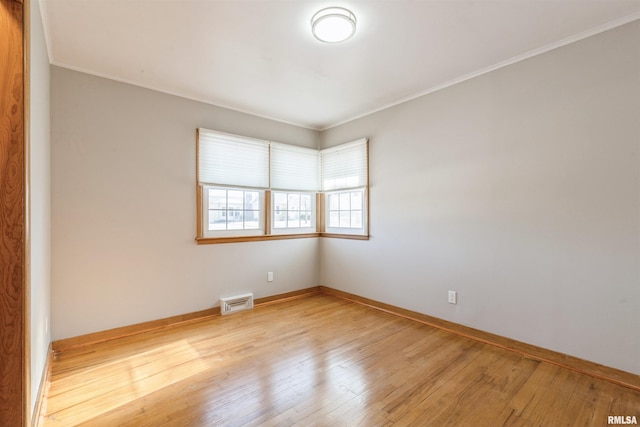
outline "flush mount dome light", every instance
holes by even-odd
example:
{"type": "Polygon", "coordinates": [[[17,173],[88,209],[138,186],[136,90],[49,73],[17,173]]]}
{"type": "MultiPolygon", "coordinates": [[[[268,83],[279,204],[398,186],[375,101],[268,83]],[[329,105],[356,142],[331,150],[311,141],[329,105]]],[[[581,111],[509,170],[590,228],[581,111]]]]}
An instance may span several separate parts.
{"type": "Polygon", "coordinates": [[[319,40],[328,43],[336,43],[344,41],[352,37],[356,30],[356,16],[350,11],[341,7],[329,7],[319,11],[311,18],[312,34],[319,40]]]}

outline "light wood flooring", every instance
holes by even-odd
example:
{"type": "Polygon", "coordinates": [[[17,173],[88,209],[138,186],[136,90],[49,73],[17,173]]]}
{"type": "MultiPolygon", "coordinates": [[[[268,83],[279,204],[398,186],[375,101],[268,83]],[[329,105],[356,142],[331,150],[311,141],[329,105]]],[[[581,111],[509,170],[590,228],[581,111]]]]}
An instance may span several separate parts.
{"type": "Polygon", "coordinates": [[[214,318],[65,351],[57,355],[52,365],[51,380],[40,426],[252,426],[387,426],[606,426],[609,415],[636,416],[640,423],[640,392],[559,367],[525,358],[515,353],[327,295],[315,296],[257,307],[252,311],[214,318]]]}

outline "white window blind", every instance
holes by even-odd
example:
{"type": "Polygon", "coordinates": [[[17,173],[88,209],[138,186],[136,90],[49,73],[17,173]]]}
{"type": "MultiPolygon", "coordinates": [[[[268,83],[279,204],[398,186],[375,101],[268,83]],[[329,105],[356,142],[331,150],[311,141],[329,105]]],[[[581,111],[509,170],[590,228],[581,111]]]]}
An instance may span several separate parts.
{"type": "Polygon", "coordinates": [[[243,186],[257,188],[269,188],[269,142],[217,132],[205,129],[198,129],[198,182],[205,184],[243,186]]]}
{"type": "Polygon", "coordinates": [[[283,190],[318,191],[319,187],[319,152],[318,150],[277,143],[271,143],[270,162],[271,184],[271,188],[283,190]]]}
{"type": "Polygon", "coordinates": [[[367,186],[368,173],[367,146],[367,138],[355,141],[327,149],[321,150],[321,165],[322,187],[323,191],[363,187],[367,186]]]}

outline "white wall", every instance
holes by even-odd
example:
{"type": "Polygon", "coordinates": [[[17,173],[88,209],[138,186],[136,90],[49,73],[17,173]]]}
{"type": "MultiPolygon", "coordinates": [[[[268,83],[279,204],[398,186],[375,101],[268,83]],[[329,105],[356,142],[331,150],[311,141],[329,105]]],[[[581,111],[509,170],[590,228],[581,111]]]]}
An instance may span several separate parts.
{"type": "Polygon", "coordinates": [[[321,281],[325,285],[639,374],[640,370],[640,22],[635,22],[346,124],[322,133],[322,148],[363,137],[370,137],[371,209],[371,237],[370,241],[321,240],[321,281]],[[458,290],[459,304],[447,305],[447,290],[458,290]]]}
{"type": "Polygon", "coordinates": [[[33,411],[43,373],[50,341],[49,323],[50,307],[51,233],[50,210],[50,66],[43,31],[38,0],[34,0],[30,3],[30,73],[29,77],[30,89],[29,125],[30,145],[30,231],[31,235],[30,256],[30,306],[31,392],[31,402],[33,411]]]}
{"type": "Polygon", "coordinates": [[[54,340],[205,309],[216,305],[220,297],[250,291],[261,297],[319,285],[318,238],[196,246],[195,149],[195,130],[200,127],[316,148],[318,143],[318,132],[264,119],[52,66],[52,332],[54,340]],[[274,271],[275,281],[266,283],[267,271],[274,271]]]}

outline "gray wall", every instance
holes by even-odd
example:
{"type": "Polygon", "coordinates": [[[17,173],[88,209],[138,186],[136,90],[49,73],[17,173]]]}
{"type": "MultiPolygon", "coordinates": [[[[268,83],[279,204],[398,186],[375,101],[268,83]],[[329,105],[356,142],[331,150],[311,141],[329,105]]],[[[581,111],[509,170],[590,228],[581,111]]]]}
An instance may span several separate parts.
{"type": "Polygon", "coordinates": [[[250,291],[261,297],[319,285],[318,239],[309,239],[196,246],[195,129],[200,127],[315,148],[319,142],[317,132],[232,111],[52,66],[52,332],[54,340],[205,309],[216,305],[220,297],[250,291]],[[274,282],[266,283],[267,271],[274,272],[274,282]]]}
{"type": "Polygon", "coordinates": [[[321,282],[328,286],[640,374],[640,38],[640,22],[635,22],[346,124],[321,133],[322,148],[362,137],[370,137],[371,209],[370,241],[321,240],[321,282]],[[459,304],[447,304],[447,290],[458,290],[459,304]]]}
{"type": "Polygon", "coordinates": [[[58,339],[207,308],[216,304],[219,297],[251,290],[259,297],[322,284],[640,374],[640,53],[640,24],[635,22],[320,133],[59,68],[52,66],[52,338],[58,339]],[[198,126],[311,147],[326,147],[363,137],[370,137],[371,175],[371,240],[311,239],[195,246],[195,130],[198,126]],[[459,304],[448,305],[445,298],[449,289],[459,292],[459,304]],[[275,282],[266,283],[266,271],[275,271],[275,282]]]}
{"type": "Polygon", "coordinates": [[[30,145],[30,228],[31,236],[29,273],[30,279],[30,314],[31,384],[31,401],[32,409],[35,404],[43,373],[50,341],[49,321],[50,311],[51,229],[50,212],[50,70],[38,1],[30,1],[30,73],[29,77],[30,87],[29,125],[30,145]]]}

